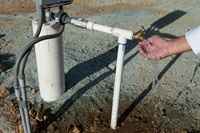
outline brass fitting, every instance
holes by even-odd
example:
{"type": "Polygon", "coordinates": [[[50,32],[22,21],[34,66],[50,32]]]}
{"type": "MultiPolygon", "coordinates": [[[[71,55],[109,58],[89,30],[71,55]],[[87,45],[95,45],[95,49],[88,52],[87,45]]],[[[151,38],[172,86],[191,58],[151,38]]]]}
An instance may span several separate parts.
{"type": "Polygon", "coordinates": [[[142,30],[140,30],[135,33],[133,33],[132,39],[137,39],[141,41],[145,40],[144,39],[144,37],[143,37],[145,33],[145,30],[143,26],[142,25],[142,30]]]}

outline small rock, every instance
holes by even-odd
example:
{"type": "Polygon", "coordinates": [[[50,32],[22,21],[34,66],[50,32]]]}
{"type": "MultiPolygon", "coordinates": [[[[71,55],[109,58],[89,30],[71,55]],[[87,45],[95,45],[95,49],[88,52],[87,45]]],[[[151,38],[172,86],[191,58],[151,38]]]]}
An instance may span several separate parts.
{"type": "Polygon", "coordinates": [[[38,104],[36,110],[38,112],[41,110],[42,106],[42,104],[38,104]]]}
{"type": "Polygon", "coordinates": [[[17,114],[17,119],[20,119],[21,118],[20,114],[17,114]]]}
{"type": "Polygon", "coordinates": [[[78,127],[74,127],[73,132],[74,133],[81,133],[80,129],[78,127]]]}
{"type": "Polygon", "coordinates": [[[19,133],[24,133],[23,126],[21,123],[18,128],[19,129],[19,133]]]}
{"type": "Polygon", "coordinates": [[[67,110],[65,113],[66,116],[70,114],[69,113],[67,110]]]}
{"type": "Polygon", "coordinates": [[[32,88],[28,87],[26,90],[30,92],[31,92],[32,88]]]}
{"type": "Polygon", "coordinates": [[[100,114],[104,111],[102,109],[98,109],[97,111],[96,109],[96,113],[100,114]]]}
{"type": "Polygon", "coordinates": [[[32,115],[33,114],[31,109],[30,111],[29,109],[29,115],[32,115]]]}
{"type": "Polygon", "coordinates": [[[39,111],[39,113],[38,111],[35,119],[41,122],[42,122],[44,117],[43,113],[39,111]]]}
{"type": "Polygon", "coordinates": [[[39,131],[38,127],[33,127],[33,133],[38,133],[39,131]]]}
{"type": "Polygon", "coordinates": [[[58,120],[57,121],[59,122],[63,119],[60,117],[56,119],[58,120]]]}
{"type": "Polygon", "coordinates": [[[31,118],[30,122],[31,120],[31,125],[32,127],[36,127],[37,125],[37,120],[31,118]]]}
{"type": "Polygon", "coordinates": [[[184,130],[181,131],[181,133],[188,133],[188,131],[184,129],[184,130]]]}
{"type": "Polygon", "coordinates": [[[45,122],[48,118],[48,116],[44,115],[43,118],[45,122]]]}
{"type": "Polygon", "coordinates": [[[6,45],[6,40],[4,39],[0,39],[0,46],[2,46],[6,45]]]}
{"type": "Polygon", "coordinates": [[[5,65],[1,64],[0,65],[0,72],[2,72],[6,70],[7,68],[5,65]]]}
{"type": "Polygon", "coordinates": [[[102,12],[105,10],[101,9],[98,11],[102,12]]]}
{"type": "Polygon", "coordinates": [[[91,124],[90,131],[91,132],[95,132],[96,131],[96,127],[92,125],[91,124]]]}
{"type": "MultiPolygon", "coordinates": [[[[30,117],[31,116],[32,117],[36,117],[37,113],[35,110],[31,111],[30,117]]],[[[29,111],[29,113],[30,113],[30,112],[29,111]]]]}
{"type": "Polygon", "coordinates": [[[11,94],[9,90],[8,90],[6,86],[5,86],[1,88],[0,91],[0,99],[3,98],[4,98],[11,94]]]}
{"type": "Polygon", "coordinates": [[[109,64],[108,67],[109,69],[114,70],[115,70],[115,68],[116,66],[112,64],[109,64]]]}
{"type": "Polygon", "coordinates": [[[36,94],[36,90],[34,89],[32,89],[31,92],[32,95],[35,95],[36,94]]]}

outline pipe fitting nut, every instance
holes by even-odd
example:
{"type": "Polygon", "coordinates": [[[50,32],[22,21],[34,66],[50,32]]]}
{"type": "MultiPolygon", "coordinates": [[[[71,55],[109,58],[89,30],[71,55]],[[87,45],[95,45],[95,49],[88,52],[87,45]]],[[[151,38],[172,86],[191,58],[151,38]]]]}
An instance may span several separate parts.
{"type": "Polygon", "coordinates": [[[55,18],[56,22],[60,23],[61,25],[65,25],[65,18],[68,17],[68,16],[66,12],[57,12],[59,13],[55,14],[55,18]]]}

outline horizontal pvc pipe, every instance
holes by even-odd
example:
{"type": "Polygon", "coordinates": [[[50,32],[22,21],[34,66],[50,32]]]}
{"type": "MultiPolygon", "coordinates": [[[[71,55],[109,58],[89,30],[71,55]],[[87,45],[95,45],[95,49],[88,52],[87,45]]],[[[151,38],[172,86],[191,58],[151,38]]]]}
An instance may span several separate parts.
{"type": "MultiPolygon", "coordinates": [[[[37,66],[40,92],[41,98],[45,101],[49,102],[57,100],[59,97],[63,95],[65,89],[64,68],[63,49],[63,45],[62,36],[59,36],[59,37],[52,39],[42,41],[36,44],[35,47],[37,66]]],[[[51,21],[51,22],[44,24],[43,25],[40,35],[41,36],[55,34],[59,31],[60,27],[61,26],[55,22],[57,21],[51,21]]],[[[32,24],[33,28],[33,32],[35,32],[39,23],[35,20],[33,20],[32,24]]]]}
{"type": "Polygon", "coordinates": [[[119,104],[120,94],[121,83],[123,70],[123,66],[125,50],[125,45],[127,41],[125,37],[120,36],[118,39],[119,46],[118,47],[117,63],[116,66],[115,81],[114,85],[113,102],[112,106],[111,123],[111,127],[112,129],[116,129],[117,125],[118,113],[119,104]]]}
{"type": "Polygon", "coordinates": [[[134,35],[133,31],[125,30],[126,29],[115,28],[103,25],[97,24],[94,22],[87,21],[80,19],[68,18],[67,17],[66,22],[68,22],[76,26],[89,29],[92,30],[94,30],[102,32],[111,34],[115,36],[119,36],[118,37],[122,36],[127,39],[130,40],[134,39],[133,38],[133,33],[134,35]]]}
{"type": "Polygon", "coordinates": [[[118,28],[115,28],[111,27],[98,24],[97,24],[93,22],[88,22],[87,25],[87,29],[100,31],[103,32],[111,34],[115,36],[119,36],[118,37],[122,36],[127,39],[132,40],[133,34],[133,32],[131,31],[118,28]]]}

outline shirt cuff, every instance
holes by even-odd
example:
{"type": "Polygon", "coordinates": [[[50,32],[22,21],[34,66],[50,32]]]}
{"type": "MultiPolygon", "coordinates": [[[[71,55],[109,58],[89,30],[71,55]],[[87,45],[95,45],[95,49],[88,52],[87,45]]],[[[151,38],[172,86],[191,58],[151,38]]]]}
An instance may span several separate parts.
{"type": "Polygon", "coordinates": [[[196,28],[189,31],[185,34],[186,39],[188,42],[191,48],[196,55],[200,56],[200,26],[196,28]]]}

